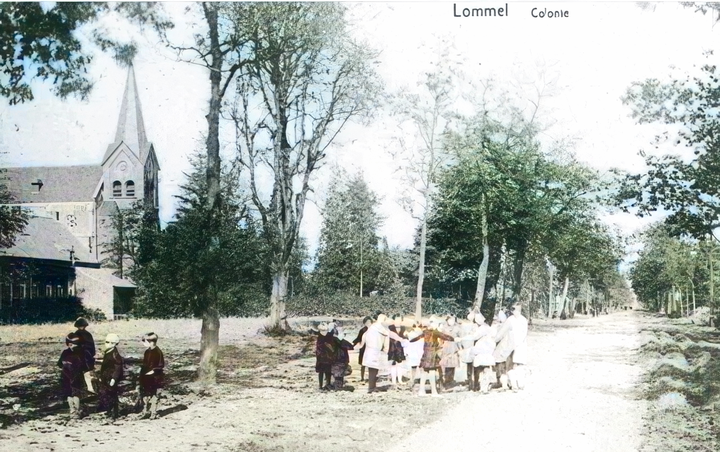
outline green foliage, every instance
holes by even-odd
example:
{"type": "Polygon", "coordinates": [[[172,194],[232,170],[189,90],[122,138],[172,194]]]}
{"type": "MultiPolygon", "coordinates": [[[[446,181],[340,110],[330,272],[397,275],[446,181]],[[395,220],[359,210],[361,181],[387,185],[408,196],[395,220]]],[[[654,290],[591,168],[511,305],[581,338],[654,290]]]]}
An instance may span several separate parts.
{"type": "MultiPolygon", "coordinates": [[[[315,296],[304,295],[288,300],[286,308],[289,316],[321,316],[363,317],[380,311],[389,315],[399,314],[404,315],[412,315],[415,310],[415,300],[407,297],[401,299],[393,295],[385,295],[362,297],[337,292],[333,294],[322,294],[315,296]]],[[[423,315],[438,315],[453,314],[464,317],[470,304],[461,300],[447,299],[423,299],[423,315]]]]}
{"type": "Polygon", "coordinates": [[[610,232],[609,228],[597,219],[584,213],[576,213],[563,224],[554,229],[547,236],[547,241],[544,246],[551,260],[558,270],[558,275],[561,280],[567,277],[580,281],[587,279],[597,287],[605,287],[608,281],[614,277],[623,252],[619,238],[610,232]]]}
{"type": "Polygon", "coordinates": [[[13,203],[13,198],[4,184],[0,184],[0,249],[14,246],[16,236],[22,232],[27,224],[28,218],[27,214],[18,207],[12,207],[5,204],[13,203]]]}
{"type": "Polygon", "coordinates": [[[81,298],[73,297],[57,297],[55,298],[36,298],[19,300],[15,300],[12,304],[6,301],[0,306],[0,323],[11,324],[35,324],[51,322],[55,323],[72,321],[85,312],[82,306],[81,298]]]}
{"type": "Polygon", "coordinates": [[[193,161],[194,171],[188,177],[188,182],[183,186],[176,221],[168,225],[156,238],[153,258],[138,275],[139,295],[134,312],[139,316],[164,317],[200,316],[210,303],[216,306],[222,315],[259,315],[259,300],[268,295],[268,269],[264,259],[266,252],[259,229],[249,216],[238,194],[236,179],[229,171],[222,177],[225,182],[221,196],[222,204],[211,212],[208,208],[204,161],[198,158],[193,161]]]}
{"type": "Polygon", "coordinates": [[[376,232],[383,222],[376,210],[379,198],[370,190],[361,173],[349,178],[343,171],[332,181],[323,212],[323,222],[317,254],[317,263],[313,276],[314,288],[319,291],[359,292],[362,278],[362,294],[366,295],[373,291],[384,290],[392,284],[394,271],[386,243],[383,250],[379,248],[380,240],[376,232]]]}
{"type": "MultiPolygon", "coordinates": [[[[131,4],[121,3],[110,6],[104,2],[60,2],[44,5],[37,2],[2,2],[0,6],[0,42],[4,43],[0,48],[0,96],[6,97],[11,105],[29,101],[34,98],[31,83],[34,79],[51,82],[54,86],[53,92],[63,99],[72,94],[86,99],[93,85],[86,76],[88,67],[92,61],[91,51],[83,46],[77,34],[84,24],[93,23],[102,15],[112,10],[119,12],[131,21],[142,25],[152,22],[153,28],[162,35],[173,23],[163,19],[159,6],[148,2],[131,4]]],[[[92,33],[96,44],[102,49],[114,50],[116,59],[127,63],[135,53],[135,44],[121,43],[113,39],[105,32],[96,29],[92,33]]]]}
{"type": "Polygon", "coordinates": [[[617,258],[614,248],[608,249],[612,243],[601,242],[597,234],[592,246],[588,226],[597,231],[599,227],[593,216],[591,194],[598,186],[594,173],[574,160],[562,161],[541,153],[537,143],[527,136],[515,136],[512,130],[506,130],[504,136],[488,132],[488,128],[479,119],[469,125],[464,134],[455,134],[448,143],[459,156],[457,164],[442,175],[436,209],[430,222],[430,244],[440,253],[434,253],[435,275],[441,270],[456,282],[467,284],[467,295],[475,294],[469,287],[474,286],[477,275],[475,271],[482,258],[482,222],[487,220],[490,251],[490,287],[500,276],[500,258],[503,250],[512,258],[514,293],[520,293],[521,283],[520,276],[525,257],[534,249],[543,253],[563,266],[564,274],[579,273],[579,258],[583,257],[586,262],[593,260],[595,255],[577,256],[581,251],[594,252],[593,245],[603,245],[603,249],[617,258]]]}
{"type": "Polygon", "coordinates": [[[78,317],[82,317],[92,323],[108,320],[104,312],[98,309],[94,309],[85,307],[83,307],[82,311],[78,317]]]}
{"type": "Polygon", "coordinates": [[[670,231],[674,236],[688,235],[699,239],[709,234],[720,225],[720,164],[720,76],[715,65],[703,65],[697,75],[683,77],[666,82],[653,79],[633,83],[622,100],[630,106],[639,124],[656,123],[667,124],[669,130],[657,136],[654,143],[656,148],[666,145],[689,148],[695,156],[691,160],[676,155],[646,156],[646,164],[650,169],[645,173],[624,175],[616,197],[617,203],[626,211],[634,210],[640,216],[648,215],[659,210],[670,212],[665,222],[671,227],[670,231]]]}
{"type": "Polygon", "coordinates": [[[694,292],[697,307],[710,305],[710,278],[708,264],[709,259],[717,259],[717,253],[713,252],[713,243],[709,241],[697,241],[672,237],[672,228],[662,223],[653,226],[643,233],[641,239],[643,247],[632,267],[630,273],[632,287],[639,300],[646,308],[656,311],[662,310],[667,300],[667,294],[677,290],[694,292]]]}
{"type": "Polygon", "coordinates": [[[156,210],[153,206],[148,206],[142,201],[136,201],[127,209],[117,209],[111,217],[111,228],[113,232],[108,243],[103,244],[103,251],[104,257],[101,262],[103,266],[115,269],[115,276],[126,279],[136,279],[143,268],[152,260],[159,229],[159,221],[156,210]]]}

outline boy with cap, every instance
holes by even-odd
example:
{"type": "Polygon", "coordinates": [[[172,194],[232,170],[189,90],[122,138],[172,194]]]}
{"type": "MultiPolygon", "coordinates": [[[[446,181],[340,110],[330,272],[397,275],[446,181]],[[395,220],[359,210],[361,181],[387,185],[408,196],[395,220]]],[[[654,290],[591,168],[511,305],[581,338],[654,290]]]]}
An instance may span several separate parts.
{"type": "Polygon", "coordinates": [[[83,373],[87,370],[87,351],[79,346],[80,338],[75,332],[68,334],[65,339],[66,348],[61,354],[57,364],[62,369],[61,374],[61,396],[67,399],[71,418],[81,418],[80,395],[84,387],[83,373]]]}
{"type": "Polygon", "coordinates": [[[143,361],[139,378],[139,389],[142,399],[144,410],[142,414],[142,418],[156,419],[160,394],[164,382],[163,378],[165,362],[163,353],[157,345],[158,336],[152,332],[143,335],[143,343],[147,348],[144,354],[143,361]]]}
{"type": "Polygon", "coordinates": [[[74,326],[76,329],[75,333],[79,339],[78,346],[86,351],[87,361],[87,369],[84,373],[84,380],[88,391],[95,393],[92,383],[94,371],[96,349],[92,334],[88,331],[86,329],[89,324],[85,318],[80,317],[75,321],[74,326]]]}
{"type": "Polygon", "coordinates": [[[116,419],[119,415],[118,394],[118,385],[123,375],[123,359],[117,348],[119,342],[119,338],[117,334],[111,333],[106,336],[103,357],[100,370],[100,378],[99,411],[105,411],[112,419],[116,419]]]}

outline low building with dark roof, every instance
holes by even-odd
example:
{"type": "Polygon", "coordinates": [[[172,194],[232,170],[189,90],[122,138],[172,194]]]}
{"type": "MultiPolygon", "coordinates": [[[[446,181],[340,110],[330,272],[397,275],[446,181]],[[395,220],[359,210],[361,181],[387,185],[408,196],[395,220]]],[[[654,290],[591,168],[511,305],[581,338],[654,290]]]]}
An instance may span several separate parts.
{"type": "Polygon", "coordinates": [[[0,270],[12,278],[0,282],[0,304],[22,302],[24,298],[78,296],[86,308],[102,311],[110,319],[125,314],[130,310],[135,287],[133,282],[114,276],[112,270],[101,266],[107,257],[108,245],[113,237],[112,216],[121,209],[127,209],[139,200],[158,211],[158,162],[152,143],[147,139],[133,66],[129,70],[114,141],[109,144],[100,164],[54,167],[47,166],[2,168],[2,182],[13,197],[13,204],[28,212],[29,220],[24,232],[18,236],[13,247],[0,250],[0,270]]]}

